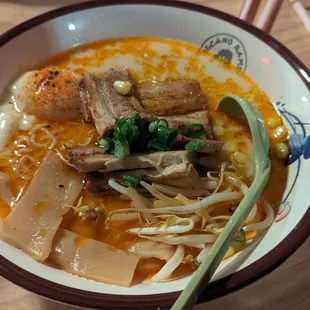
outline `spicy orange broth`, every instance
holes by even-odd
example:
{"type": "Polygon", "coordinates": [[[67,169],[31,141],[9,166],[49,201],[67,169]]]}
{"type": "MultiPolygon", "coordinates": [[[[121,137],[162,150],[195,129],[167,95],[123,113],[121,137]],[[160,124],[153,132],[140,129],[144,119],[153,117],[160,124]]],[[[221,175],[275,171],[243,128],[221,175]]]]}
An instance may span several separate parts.
{"type": "MultiPolygon", "coordinates": [[[[186,54],[187,63],[184,67],[184,72],[193,73],[207,95],[210,108],[210,119],[212,124],[217,119],[223,120],[225,124],[243,126],[244,130],[236,134],[250,136],[249,130],[245,125],[225,115],[214,110],[220,98],[227,94],[232,93],[249,99],[261,113],[265,120],[269,118],[279,118],[268,97],[251,79],[232,65],[216,59],[210,61],[220,61],[226,70],[234,71],[250,85],[250,89],[245,92],[232,78],[220,83],[214,78],[205,74],[204,67],[197,58],[197,55],[205,55],[215,57],[205,51],[197,52],[197,48],[185,43],[165,39],[143,38],[123,38],[90,43],[67,51],[51,58],[45,66],[56,66],[62,68],[68,68],[69,64],[76,67],[75,72],[81,74],[86,71],[88,67],[100,67],[109,57],[134,55],[137,62],[142,68],[142,74],[136,71],[132,72],[136,80],[160,78],[164,74],[171,75],[178,74],[178,58],[186,54]],[[171,47],[168,55],[159,55],[150,45],[154,43],[165,44],[171,47]],[[156,57],[157,61],[156,66],[151,60],[156,57]],[[93,55],[87,55],[89,50],[93,51],[93,55]],[[82,58],[80,52],[85,54],[82,58]]],[[[97,221],[81,221],[71,209],[64,217],[61,226],[82,236],[102,241],[122,249],[135,242],[139,238],[127,234],[126,230],[131,227],[139,227],[139,222],[135,220],[129,221],[111,221],[109,230],[104,227],[105,216],[101,216],[97,221]]],[[[93,124],[73,122],[66,122],[60,123],[43,121],[51,126],[49,130],[56,132],[57,141],[56,150],[70,139],[73,146],[84,143],[90,135],[95,132],[93,124]]],[[[265,197],[274,206],[278,203],[284,190],[287,174],[286,167],[271,154],[272,166],[270,180],[264,192],[265,197]]],[[[15,195],[19,196],[25,191],[36,169],[35,167],[29,172],[27,176],[15,175],[10,164],[10,159],[1,157],[0,162],[0,169],[8,174],[11,178],[12,189],[15,195]]],[[[101,198],[92,196],[84,190],[81,194],[83,198],[83,205],[103,206],[106,216],[109,211],[128,207],[128,202],[118,198],[108,197],[101,198]]],[[[143,263],[138,265],[135,276],[136,281],[146,278],[157,272],[164,263],[156,259],[150,259],[143,263]]],[[[174,272],[173,277],[179,277],[192,272],[196,268],[192,263],[183,264],[174,272]]],[[[230,215],[228,202],[214,207],[213,215],[230,215]]],[[[40,163],[49,149],[37,148],[30,154],[40,163]]],[[[0,197],[0,215],[3,219],[9,214],[10,209],[0,197]]],[[[19,135],[30,135],[26,132],[20,130],[14,136],[9,143],[8,147],[13,147],[15,141],[19,135]]],[[[221,138],[224,142],[235,138],[236,133],[227,133],[221,138]]],[[[260,221],[265,217],[261,210],[254,221],[260,221]]],[[[98,139],[95,133],[92,144],[98,139]]],[[[188,248],[188,253],[194,254],[195,250],[190,252],[188,248]]],[[[271,147],[276,142],[271,140],[271,147]]],[[[186,78],[186,73],[181,76],[186,78]]]]}

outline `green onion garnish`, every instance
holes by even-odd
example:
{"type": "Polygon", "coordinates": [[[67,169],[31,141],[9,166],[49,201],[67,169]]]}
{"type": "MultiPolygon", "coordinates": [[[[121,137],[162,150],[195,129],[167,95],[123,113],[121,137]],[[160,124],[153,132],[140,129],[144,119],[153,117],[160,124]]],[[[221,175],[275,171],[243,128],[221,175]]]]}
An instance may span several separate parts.
{"type": "Polygon", "coordinates": [[[155,140],[152,140],[148,142],[148,149],[151,149],[159,151],[169,151],[170,149],[166,146],[160,143],[155,140]]]}
{"type": "Polygon", "coordinates": [[[157,121],[155,122],[150,123],[148,129],[150,133],[154,133],[156,132],[158,128],[158,124],[157,121]]]}
{"type": "Polygon", "coordinates": [[[157,132],[159,128],[164,127],[168,127],[168,123],[166,119],[159,119],[159,120],[152,122],[149,126],[149,132],[153,134],[157,134],[155,133],[157,132]]]}
{"type": "MultiPolygon", "coordinates": [[[[142,118],[140,114],[137,113],[133,119],[126,117],[117,118],[115,122],[113,136],[104,138],[99,141],[99,146],[106,148],[105,153],[114,154],[114,156],[121,159],[127,156],[131,153],[145,152],[149,150],[160,151],[169,151],[171,148],[178,134],[178,130],[169,128],[167,119],[159,119],[151,123],[147,120],[142,118]]],[[[204,127],[200,124],[192,124],[184,127],[184,134],[189,137],[198,138],[206,134],[204,127]]],[[[185,149],[193,151],[198,150],[205,145],[202,141],[195,139],[186,144],[185,149]]]]}
{"type": "Polygon", "coordinates": [[[127,175],[122,175],[122,184],[127,187],[133,187],[135,188],[142,180],[142,178],[139,178],[127,175]]]}
{"type": "Polygon", "coordinates": [[[114,152],[114,156],[117,158],[121,159],[129,155],[130,153],[129,145],[127,141],[123,141],[117,140],[115,142],[114,152]]]}
{"type": "Polygon", "coordinates": [[[100,142],[98,143],[100,147],[103,147],[110,148],[111,145],[109,140],[112,138],[105,138],[98,141],[100,142]]]}
{"type": "Polygon", "coordinates": [[[139,135],[139,129],[131,119],[127,118],[120,118],[116,120],[114,128],[114,133],[113,137],[115,140],[126,141],[126,140],[130,143],[134,141],[139,135]]]}
{"type": "Polygon", "coordinates": [[[158,123],[158,127],[168,127],[168,121],[165,119],[160,119],[156,122],[158,123]]]}
{"type": "Polygon", "coordinates": [[[176,138],[178,134],[178,132],[177,130],[166,127],[160,126],[157,131],[157,140],[159,143],[164,145],[169,148],[172,145],[176,138]]]}
{"type": "Polygon", "coordinates": [[[99,146],[102,147],[103,147],[107,148],[105,152],[105,153],[112,154],[114,150],[114,147],[115,143],[113,138],[107,137],[103,139],[102,138],[99,142],[99,146]]]}
{"type": "Polygon", "coordinates": [[[140,132],[143,128],[144,130],[145,125],[147,125],[149,123],[148,120],[144,119],[142,119],[140,114],[137,113],[135,116],[133,121],[136,126],[140,129],[140,132]]]}
{"type": "Polygon", "coordinates": [[[186,137],[196,138],[200,138],[203,136],[207,136],[207,134],[202,124],[191,124],[184,127],[184,135],[188,136],[186,137]]]}
{"type": "Polygon", "coordinates": [[[201,141],[197,139],[194,139],[192,140],[185,145],[185,149],[188,150],[193,151],[197,151],[203,147],[204,145],[205,144],[201,141]]]}

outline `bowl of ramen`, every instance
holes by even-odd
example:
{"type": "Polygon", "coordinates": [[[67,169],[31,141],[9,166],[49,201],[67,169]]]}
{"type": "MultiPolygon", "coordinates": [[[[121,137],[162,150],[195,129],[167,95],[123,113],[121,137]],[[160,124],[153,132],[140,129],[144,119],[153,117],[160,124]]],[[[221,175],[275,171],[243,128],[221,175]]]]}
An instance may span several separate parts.
{"type": "Polygon", "coordinates": [[[92,1],[59,9],[34,18],[12,29],[0,37],[1,94],[0,109],[0,274],[13,282],[42,296],[64,303],[98,309],[149,309],[168,308],[185,287],[248,191],[255,173],[251,134],[244,120],[217,111],[216,106],[223,96],[231,94],[243,97],[256,107],[263,117],[270,141],[271,172],[269,182],[230,247],[202,298],[206,300],[217,297],[251,282],[276,267],[298,248],[309,234],[309,198],[306,185],[310,170],[310,138],[309,71],[291,52],[267,34],[229,15],[207,8],[187,3],[159,1],[92,1]]]}

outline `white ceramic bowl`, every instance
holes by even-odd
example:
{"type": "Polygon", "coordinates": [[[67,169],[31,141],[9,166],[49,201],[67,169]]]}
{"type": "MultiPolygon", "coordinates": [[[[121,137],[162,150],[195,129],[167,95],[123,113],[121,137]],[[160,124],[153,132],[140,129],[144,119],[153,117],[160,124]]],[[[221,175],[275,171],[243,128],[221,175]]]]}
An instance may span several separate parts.
{"type": "MultiPolygon", "coordinates": [[[[287,49],[268,35],[238,19],[218,11],[191,4],[170,1],[92,1],[56,10],[34,18],[14,28],[0,37],[0,93],[20,73],[42,62],[52,55],[78,45],[92,41],[125,36],[144,36],[165,37],[188,42],[200,48],[208,49],[215,54],[224,49],[230,51],[228,59],[255,80],[267,93],[284,119],[291,132],[291,142],[294,152],[291,156],[288,181],[281,210],[288,214],[285,218],[274,223],[258,246],[247,250],[222,264],[202,299],[209,299],[228,292],[254,280],[266,273],[283,261],[300,246],[310,233],[310,212],[308,208],[310,201],[307,182],[310,174],[310,136],[310,99],[309,95],[310,77],[308,69],[287,49]]],[[[118,309],[127,308],[145,309],[169,306],[189,281],[189,277],[175,281],[159,284],[141,284],[128,288],[117,287],[83,279],[38,263],[22,252],[0,241],[0,274],[17,284],[29,290],[54,300],[86,307],[104,309],[111,308],[118,309]]]]}

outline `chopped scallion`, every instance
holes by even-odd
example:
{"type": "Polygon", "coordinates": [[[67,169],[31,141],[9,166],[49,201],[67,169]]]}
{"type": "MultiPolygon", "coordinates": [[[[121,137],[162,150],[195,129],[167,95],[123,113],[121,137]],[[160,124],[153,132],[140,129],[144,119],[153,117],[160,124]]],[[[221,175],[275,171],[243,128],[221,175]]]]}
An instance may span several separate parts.
{"type": "Polygon", "coordinates": [[[197,139],[194,139],[192,140],[185,145],[185,149],[188,150],[193,151],[197,151],[203,147],[204,145],[205,144],[201,141],[197,139]]]}
{"type": "Polygon", "coordinates": [[[164,127],[168,127],[168,121],[165,119],[160,119],[156,122],[158,123],[158,127],[162,127],[160,126],[164,127]]]}
{"type": "Polygon", "coordinates": [[[120,118],[116,120],[114,128],[114,134],[113,136],[115,140],[125,141],[127,140],[129,144],[133,142],[139,135],[139,128],[135,125],[134,121],[128,118],[120,118]]]}
{"type": "Polygon", "coordinates": [[[114,156],[117,158],[121,159],[129,155],[130,153],[129,145],[127,141],[123,141],[117,140],[115,142],[114,152],[114,156]]]}
{"type": "Polygon", "coordinates": [[[143,128],[144,130],[145,125],[149,123],[148,122],[147,120],[141,118],[141,115],[137,113],[135,116],[133,121],[136,126],[140,129],[140,132],[143,128]]]}
{"type": "Polygon", "coordinates": [[[158,130],[158,129],[162,127],[167,127],[168,129],[168,123],[166,119],[159,119],[159,120],[152,122],[149,126],[149,132],[153,134],[155,134],[158,130]]]}
{"type": "Polygon", "coordinates": [[[168,147],[168,148],[172,145],[176,138],[178,134],[178,131],[174,129],[168,128],[170,127],[164,127],[162,126],[158,128],[158,134],[157,139],[159,143],[164,145],[168,147]]]}
{"type": "Polygon", "coordinates": [[[139,178],[127,175],[123,175],[122,178],[122,184],[127,187],[133,187],[135,188],[142,180],[142,178],[139,178]]]}
{"type": "Polygon", "coordinates": [[[191,138],[200,138],[203,136],[207,136],[207,134],[202,124],[191,124],[184,127],[184,135],[191,138]]]}
{"type": "Polygon", "coordinates": [[[150,133],[154,133],[156,132],[158,128],[158,124],[157,121],[155,122],[150,123],[148,129],[150,133]]]}
{"type": "Polygon", "coordinates": [[[113,153],[114,149],[114,145],[115,143],[113,138],[107,137],[105,138],[100,140],[99,142],[99,146],[101,147],[105,147],[106,149],[106,151],[105,152],[110,154],[113,153]]]}
{"type": "MultiPolygon", "coordinates": [[[[143,119],[140,114],[137,113],[133,119],[126,117],[121,117],[116,119],[115,122],[113,136],[104,138],[99,141],[99,146],[106,148],[105,153],[114,154],[115,157],[119,158],[123,158],[127,156],[131,153],[145,152],[149,150],[158,151],[169,151],[171,148],[178,134],[178,130],[170,128],[167,119],[159,119],[151,123],[147,119],[143,119]]],[[[204,127],[200,124],[192,124],[184,127],[184,133],[190,137],[199,137],[203,135],[206,135],[204,127]]],[[[185,149],[193,151],[197,151],[204,146],[203,142],[195,138],[195,139],[186,144],[185,149]]]]}
{"type": "Polygon", "coordinates": [[[159,151],[169,151],[170,149],[166,146],[160,143],[155,140],[152,140],[148,142],[148,149],[151,149],[159,151]]]}

